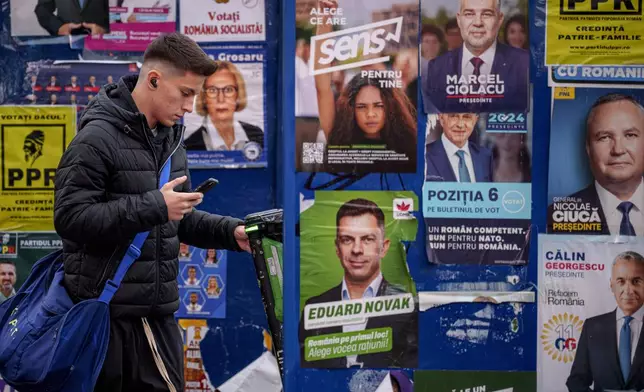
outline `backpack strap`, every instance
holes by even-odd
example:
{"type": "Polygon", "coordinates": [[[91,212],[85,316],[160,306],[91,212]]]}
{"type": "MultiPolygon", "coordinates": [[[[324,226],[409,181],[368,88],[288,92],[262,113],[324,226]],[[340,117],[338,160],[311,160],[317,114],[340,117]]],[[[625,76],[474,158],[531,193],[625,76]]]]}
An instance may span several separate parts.
{"type": "MultiPolygon", "coordinates": [[[[109,303],[119,287],[128,270],[131,266],[140,256],[142,247],[150,232],[142,232],[137,234],[132,242],[129,246],[113,278],[106,281],[104,288],[98,300],[105,303],[109,303]]],[[[160,189],[169,181],[172,158],[170,157],[162,169],[160,177],[160,189]]]]}

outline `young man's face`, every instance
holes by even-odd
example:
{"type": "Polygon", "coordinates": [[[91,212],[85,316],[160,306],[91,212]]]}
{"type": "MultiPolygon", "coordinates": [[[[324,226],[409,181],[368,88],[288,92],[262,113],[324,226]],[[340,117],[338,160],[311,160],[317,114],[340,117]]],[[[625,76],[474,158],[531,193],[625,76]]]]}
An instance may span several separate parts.
{"type": "Polygon", "coordinates": [[[377,276],[380,271],[380,261],[387,253],[390,243],[389,239],[385,239],[383,231],[379,226],[376,217],[370,214],[365,214],[358,216],[347,216],[340,219],[336,241],[336,253],[341,262],[343,268],[345,272],[345,279],[355,282],[370,282],[377,276]]]}
{"type": "Polygon", "coordinates": [[[205,81],[205,77],[186,72],[184,75],[175,76],[169,75],[158,81],[158,87],[154,92],[154,106],[155,111],[154,116],[158,122],[165,126],[172,126],[186,114],[192,112],[195,98],[201,90],[205,81]]]}

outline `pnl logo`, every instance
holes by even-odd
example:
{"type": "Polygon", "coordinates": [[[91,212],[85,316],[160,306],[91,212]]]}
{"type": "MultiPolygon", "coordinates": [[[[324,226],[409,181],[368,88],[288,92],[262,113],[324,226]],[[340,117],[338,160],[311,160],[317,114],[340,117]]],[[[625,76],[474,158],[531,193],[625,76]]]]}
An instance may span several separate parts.
{"type": "Polygon", "coordinates": [[[5,258],[13,258],[17,257],[17,233],[0,233],[0,257],[5,258]]]}
{"type": "Polygon", "coordinates": [[[414,209],[414,202],[412,198],[396,198],[393,202],[393,219],[404,220],[414,219],[413,213],[414,209]]]}
{"type": "Polygon", "coordinates": [[[579,317],[567,313],[555,315],[544,324],[540,337],[543,348],[547,355],[557,362],[570,363],[574,360],[580,334],[583,326],[583,322],[579,317]]]}

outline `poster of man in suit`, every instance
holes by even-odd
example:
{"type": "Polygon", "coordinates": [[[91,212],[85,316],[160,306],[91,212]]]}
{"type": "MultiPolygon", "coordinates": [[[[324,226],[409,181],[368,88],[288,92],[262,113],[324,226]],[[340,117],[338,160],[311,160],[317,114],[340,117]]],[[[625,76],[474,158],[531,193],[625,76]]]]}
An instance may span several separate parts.
{"type": "Polygon", "coordinates": [[[497,0],[422,0],[421,5],[424,24],[442,28],[448,24],[443,18],[448,17],[455,18],[462,38],[461,45],[425,62],[421,71],[422,79],[421,83],[425,112],[429,114],[455,112],[503,112],[526,113],[529,105],[529,51],[527,47],[527,9],[519,9],[519,3],[497,0]],[[524,39],[518,40],[510,35],[512,21],[523,27],[522,32],[524,39]]]}
{"type": "Polygon", "coordinates": [[[644,91],[624,89],[570,88],[553,92],[552,130],[556,130],[556,136],[550,138],[550,159],[548,193],[548,232],[560,234],[594,234],[627,237],[644,235],[644,106],[644,91]],[[562,157],[566,157],[566,165],[560,165],[562,157]]]}
{"type": "Polygon", "coordinates": [[[11,13],[11,36],[55,36],[104,34],[110,32],[109,13],[109,5],[108,0],[10,0],[11,13]]]}
{"type": "Polygon", "coordinates": [[[641,237],[632,237],[629,241],[615,242],[614,237],[607,235],[594,236],[541,234],[539,238],[539,280],[538,331],[539,341],[537,365],[538,390],[578,392],[640,391],[644,388],[644,340],[641,336],[644,313],[644,241],[641,237]]]}
{"type": "Polygon", "coordinates": [[[412,213],[419,202],[413,192],[388,192],[332,191],[315,193],[315,204],[301,214],[301,252],[300,256],[301,274],[301,313],[299,335],[302,367],[317,368],[381,368],[394,367],[415,368],[418,362],[418,306],[414,298],[415,286],[407,270],[404,246],[400,241],[413,241],[416,234],[417,222],[412,213]]]}
{"type": "Polygon", "coordinates": [[[428,116],[428,121],[425,150],[425,182],[423,188],[424,201],[423,214],[427,228],[426,249],[429,262],[439,264],[506,264],[517,265],[526,264],[531,212],[531,152],[530,131],[490,130],[490,115],[466,112],[462,113],[445,113],[428,116]]]}

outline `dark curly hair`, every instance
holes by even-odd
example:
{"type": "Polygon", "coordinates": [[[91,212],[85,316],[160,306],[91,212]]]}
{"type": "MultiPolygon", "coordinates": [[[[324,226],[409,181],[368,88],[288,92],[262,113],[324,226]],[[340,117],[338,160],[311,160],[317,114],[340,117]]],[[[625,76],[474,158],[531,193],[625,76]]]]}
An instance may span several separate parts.
{"type": "Polygon", "coordinates": [[[381,82],[387,82],[385,78],[363,76],[360,72],[351,79],[339,96],[336,103],[336,114],[333,126],[328,139],[329,145],[343,145],[354,144],[358,140],[364,140],[364,132],[360,129],[356,120],[355,111],[356,98],[361,89],[368,86],[378,87],[384,105],[385,117],[385,124],[380,133],[381,141],[391,150],[404,154],[415,161],[416,149],[416,111],[411,102],[401,88],[383,88],[381,82]]]}

